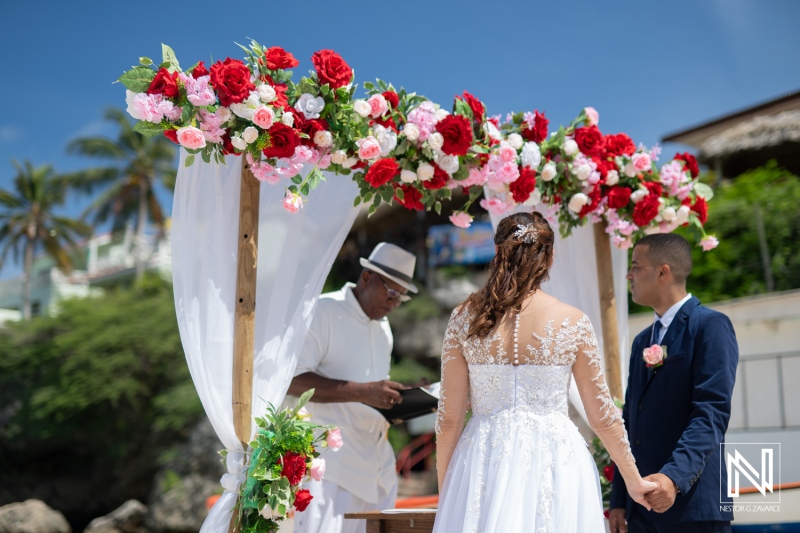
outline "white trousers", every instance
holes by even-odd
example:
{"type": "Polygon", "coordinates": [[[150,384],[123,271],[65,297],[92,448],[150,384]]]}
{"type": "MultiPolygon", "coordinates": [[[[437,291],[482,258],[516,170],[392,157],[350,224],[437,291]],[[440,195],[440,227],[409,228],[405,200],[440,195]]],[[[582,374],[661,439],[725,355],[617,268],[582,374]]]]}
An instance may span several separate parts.
{"type": "Polygon", "coordinates": [[[366,520],[344,519],[345,513],[379,510],[394,508],[396,502],[397,488],[397,482],[387,494],[379,490],[379,503],[370,503],[361,499],[334,483],[324,480],[318,482],[313,480],[303,485],[310,491],[313,498],[306,510],[302,512],[296,512],[294,518],[294,533],[366,533],[366,520]]]}

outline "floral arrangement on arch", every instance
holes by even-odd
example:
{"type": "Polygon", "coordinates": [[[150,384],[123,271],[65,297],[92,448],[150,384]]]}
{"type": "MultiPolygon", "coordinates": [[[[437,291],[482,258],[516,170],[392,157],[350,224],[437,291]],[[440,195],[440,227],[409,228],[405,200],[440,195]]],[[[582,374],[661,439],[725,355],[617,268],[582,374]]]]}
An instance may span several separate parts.
{"type": "Polygon", "coordinates": [[[343,445],[339,429],[310,423],[310,415],[304,407],[314,392],[312,388],[302,395],[296,407],[280,410],[269,404],[266,416],[255,418],[258,429],[255,438],[250,444],[252,452],[246,480],[241,487],[235,511],[241,533],[271,533],[279,530],[280,524],[292,510],[303,512],[313,498],[308,490],[301,488],[304,481],[310,479],[321,480],[325,471],[325,460],[319,457],[317,446],[327,446],[336,451],[343,445]]]}
{"type": "Polygon", "coordinates": [[[292,54],[277,46],[266,48],[254,41],[244,49],[245,61],[227,58],[206,68],[201,61],[183,72],[172,49],[162,44],[163,61],[158,67],[147,57],[118,79],[127,87],[128,112],[139,121],[134,128],[144,135],[163,134],[189,151],[185,164],[190,166],[198,154],[206,162],[224,162],[223,155],[244,155],[254,176],[264,182],[287,187],[283,206],[293,213],[301,208],[324,178],[321,170],[352,176],[360,188],[355,204],[369,204],[370,215],[383,203],[396,202],[408,209],[441,211],[443,201],[453,198],[453,190],[462,189],[468,199],[449,217],[456,226],[468,227],[473,220],[468,208],[486,192],[479,205],[497,216],[523,205],[540,207],[552,221],[558,220],[562,236],[589,222],[604,222],[615,246],[628,249],[638,237],[654,232],[670,232],[682,225],[692,226],[704,251],[714,248],[719,242],[703,230],[712,189],[698,180],[699,168],[692,154],[677,154],[660,168],[656,165],[661,148],[647,149],[634,143],[625,133],[605,135],[598,129],[599,113],[589,106],[568,126],[551,131],[545,114],[538,111],[508,114],[502,123],[500,115],[488,117],[484,103],[466,91],[455,98],[451,112],[415,93],[411,93],[380,80],[364,83],[367,98],[355,98],[354,70],[333,50],[321,50],[312,54],[313,71],[295,83],[291,69],[300,64],[292,54]]]}

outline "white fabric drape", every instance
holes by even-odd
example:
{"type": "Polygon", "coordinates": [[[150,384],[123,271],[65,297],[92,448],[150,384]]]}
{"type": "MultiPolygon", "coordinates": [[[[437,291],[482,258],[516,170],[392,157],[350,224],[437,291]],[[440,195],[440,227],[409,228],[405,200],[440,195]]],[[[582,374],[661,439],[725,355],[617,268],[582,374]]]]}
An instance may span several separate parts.
{"type": "MultiPolygon", "coordinates": [[[[174,295],[180,334],[191,375],[206,413],[228,453],[227,474],[221,479],[225,491],[211,511],[201,530],[205,533],[227,533],[232,510],[247,462],[234,430],[232,418],[232,382],[233,330],[237,253],[241,158],[228,156],[225,165],[207,164],[197,161],[190,168],[183,167],[186,154],[182,149],[174,198],[171,231],[174,295]]],[[[277,406],[283,400],[296,365],[296,356],[310,324],[314,307],[330,268],[357,214],[352,204],[358,189],[349,177],[326,174],[326,180],[317,189],[309,205],[294,215],[282,209],[284,187],[262,184],[260,199],[253,390],[252,403],[254,416],[263,414],[267,402],[277,406]]]]}
{"type": "MultiPolygon", "coordinates": [[[[582,310],[592,322],[602,354],[604,349],[597,274],[593,229],[590,224],[573,229],[571,236],[565,239],[560,236],[557,222],[550,225],[555,233],[554,254],[554,265],[550,272],[550,280],[543,285],[542,289],[562,301],[582,310]]],[[[612,246],[612,257],[621,365],[620,373],[624,391],[627,380],[627,373],[629,357],[629,348],[627,282],[625,278],[627,271],[627,252],[612,246]]],[[[588,425],[588,421],[573,378],[570,390],[570,401],[588,425]]],[[[497,216],[490,216],[495,230],[500,220],[512,212],[497,216]]],[[[532,211],[531,207],[520,206],[513,212],[532,211]]],[[[535,209],[545,213],[545,206],[539,205],[535,209]]],[[[600,360],[605,372],[605,356],[600,360]]]]}

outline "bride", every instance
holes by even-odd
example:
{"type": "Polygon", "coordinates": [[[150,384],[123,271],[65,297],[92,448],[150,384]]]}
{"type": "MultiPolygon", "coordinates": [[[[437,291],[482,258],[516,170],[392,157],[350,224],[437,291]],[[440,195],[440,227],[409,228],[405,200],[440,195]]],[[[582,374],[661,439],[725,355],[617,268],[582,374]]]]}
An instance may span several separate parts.
{"type": "Polygon", "coordinates": [[[650,509],[643,495],[655,489],[657,484],[643,480],[636,467],[621,418],[613,402],[601,370],[595,334],[587,315],[539,290],[553,262],[553,231],[539,212],[509,215],[499,223],[494,240],[497,251],[489,267],[489,281],[452,312],[443,344],[441,392],[437,420],[437,462],[440,498],[434,533],[477,532],[496,533],[531,532],[605,532],[598,471],[582,437],[568,416],[568,391],[573,374],[592,429],[600,437],[618,467],[633,500],[650,509]],[[464,428],[465,415],[471,404],[472,417],[464,428]]]}

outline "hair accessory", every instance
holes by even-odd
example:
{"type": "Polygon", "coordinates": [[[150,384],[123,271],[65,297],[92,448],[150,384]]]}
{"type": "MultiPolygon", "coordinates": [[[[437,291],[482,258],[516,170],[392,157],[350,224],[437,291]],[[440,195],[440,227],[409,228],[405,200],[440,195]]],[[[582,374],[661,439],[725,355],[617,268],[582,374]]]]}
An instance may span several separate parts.
{"type": "Polygon", "coordinates": [[[535,242],[539,234],[535,227],[534,223],[530,223],[526,225],[518,224],[517,229],[513,234],[514,237],[519,238],[526,244],[531,244],[535,242]]]}

